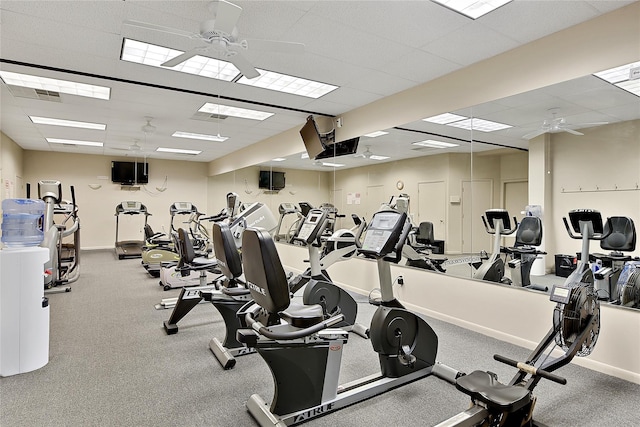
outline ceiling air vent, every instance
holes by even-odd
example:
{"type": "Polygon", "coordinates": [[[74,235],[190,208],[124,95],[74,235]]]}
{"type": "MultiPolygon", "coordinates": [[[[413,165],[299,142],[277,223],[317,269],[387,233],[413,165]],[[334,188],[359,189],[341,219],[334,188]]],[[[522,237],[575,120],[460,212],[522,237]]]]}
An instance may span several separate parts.
{"type": "Polygon", "coordinates": [[[220,115],[213,113],[199,112],[197,112],[190,118],[196,120],[213,122],[217,122],[220,120],[224,120],[228,118],[228,116],[224,115],[220,115]]]}
{"type": "Polygon", "coordinates": [[[40,89],[35,89],[12,85],[6,85],[14,97],[24,98],[31,99],[37,99],[45,101],[56,102],[61,102],[60,92],[51,91],[40,89]]]}

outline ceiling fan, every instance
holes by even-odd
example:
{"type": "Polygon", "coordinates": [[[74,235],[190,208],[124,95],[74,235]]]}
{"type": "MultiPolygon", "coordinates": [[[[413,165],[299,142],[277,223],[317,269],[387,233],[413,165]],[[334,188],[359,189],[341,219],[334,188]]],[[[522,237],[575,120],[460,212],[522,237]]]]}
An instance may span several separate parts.
{"type": "Polygon", "coordinates": [[[299,43],[267,40],[247,40],[239,38],[236,24],[242,12],[242,8],[225,0],[219,0],[209,3],[209,11],[214,15],[212,19],[208,19],[200,23],[200,30],[196,33],[133,20],[123,21],[127,25],[172,34],[202,41],[206,44],[189,50],[161,64],[164,67],[174,67],[197,55],[213,51],[219,52],[221,56],[231,62],[247,79],[253,79],[260,75],[253,65],[244,57],[242,52],[251,49],[276,52],[300,54],[304,52],[304,44],[299,43]]]}
{"type": "Polygon", "coordinates": [[[369,159],[374,155],[375,155],[370,149],[371,146],[367,145],[365,146],[366,150],[361,153],[353,155],[357,158],[362,158],[369,159]]]}
{"type": "MultiPolygon", "coordinates": [[[[138,155],[142,155],[146,159],[147,154],[143,151],[143,147],[139,144],[140,140],[138,139],[134,139],[134,143],[126,148],[114,147],[112,149],[126,151],[130,152],[137,157],[138,155]]],[[[146,124],[141,127],[141,129],[145,136],[145,143],[147,140],[147,136],[152,134],[156,132],[157,127],[151,124],[152,117],[146,116],[145,118],[146,124]]]]}
{"type": "Polygon", "coordinates": [[[568,123],[564,117],[557,117],[558,108],[552,108],[548,110],[551,113],[552,117],[544,120],[541,127],[537,130],[523,135],[522,138],[529,140],[545,133],[550,133],[567,132],[575,135],[582,136],[584,134],[574,129],[579,128],[602,125],[609,123],[607,122],[575,123],[568,123]]]}

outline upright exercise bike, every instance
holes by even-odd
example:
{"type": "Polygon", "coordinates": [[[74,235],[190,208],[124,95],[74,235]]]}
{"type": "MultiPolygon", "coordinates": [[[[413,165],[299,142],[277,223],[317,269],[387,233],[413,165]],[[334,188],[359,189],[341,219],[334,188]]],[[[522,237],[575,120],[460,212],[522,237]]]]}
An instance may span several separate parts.
{"type": "Polygon", "coordinates": [[[475,272],[473,278],[476,279],[500,283],[509,283],[509,280],[505,278],[505,263],[502,257],[503,250],[501,244],[502,237],[512,234],[516,231],[518,224],[516,218],[513,218],[514,222],[513,229],[510,220],[509,213],[503,209],[488,209],[482,217],[483,223],[487,232],[494,236],[493,243],[493,250],[491,255],[475,272]]]}
{"type": "Polygon", "coordinates": [[[433,374],[452,382],[460,373],[435,361],[438,342],[435,332],[422,318],[404,308],[393,295],[390,264],[401,259],[402,248],[411,227],[406,214],[390,210],[377,212],[364,232],[363,242],[359,251],[363,255],[376,259],[382,292],[382,300],[373,317],[370,328],[371,343],[379,358],[380,373],[338,387],[342,350],[347,341],[347,332],[333,327],[344,319],[341,313],[325,319],[321,306],[298,306],[291,304],[286,278],[272,239],[263,230],[246,229],[243,239],[243,262],[246,279],[254,301],[243,308],[238,315],[245,328],[238,331],[238,339],[249,347],[255,348],[269,366],[276,386],[270,406],[257,394],[252,395],[247,402],[248,410],[261,426],[280,426],[298,424],[359,402],[433,374]]]}

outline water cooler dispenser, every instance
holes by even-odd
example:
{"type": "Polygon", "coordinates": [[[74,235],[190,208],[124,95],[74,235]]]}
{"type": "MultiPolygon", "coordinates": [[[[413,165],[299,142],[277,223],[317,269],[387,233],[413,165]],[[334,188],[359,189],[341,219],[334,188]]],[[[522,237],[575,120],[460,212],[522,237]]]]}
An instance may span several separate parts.
{"type": "Polygon", "coordinates": [[[39,206],[23,205],[18,207],[24,212],[14,211],[15,206],[10,206],[12,199],[5,199],[3,204],[2,242],[7,246],[0,250],[0,376],[4,377],[35,370],[45,366],[49,359],[49,331],[50,313],[48,301],[44,295],[44,264],[49,260],[49,251],[36,245],[42,241],[42,223],[39,206]]]}

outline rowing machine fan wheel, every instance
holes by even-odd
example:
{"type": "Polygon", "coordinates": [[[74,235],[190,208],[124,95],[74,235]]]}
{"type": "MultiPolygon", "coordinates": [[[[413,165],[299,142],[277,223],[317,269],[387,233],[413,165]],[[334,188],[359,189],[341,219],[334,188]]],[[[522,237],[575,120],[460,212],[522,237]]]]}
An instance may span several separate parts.
{"type": "Polygon", "coordinates": [[[583,333],[584,329],[592,325],[589,321],[590,316],[595,316],[595,320],[589,334],[576,354],[579,356],[586,356],[590,354],[595,346],[599,334],[600,326],[600,306],[596,294],[591,286],[579,285],[570,289],[570,299],[568,303],[564,304],[559,303],[555,308],[553,317],[554,327],[558,332],[555,338],[557,345],[561,347],[566,351],[570,348],[578,337],[583,333]]]}
{"type": "Polygon", "coordinates": [[[632,307],[640,305],[640,269],[634,268],[632,272],[626,277],[624,279],[622,273],[618,282],[618,293],[621,306],[628,306],[632,307]]]}

